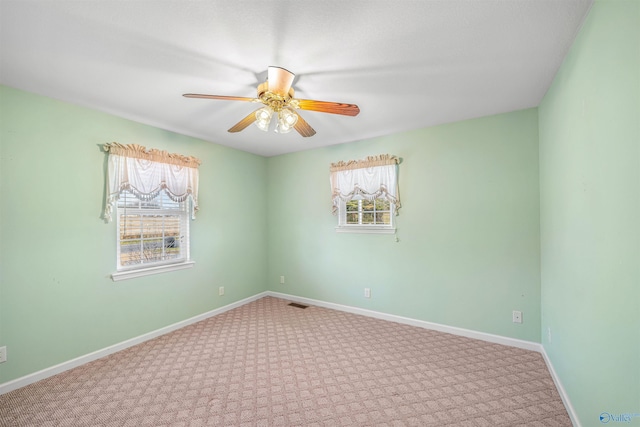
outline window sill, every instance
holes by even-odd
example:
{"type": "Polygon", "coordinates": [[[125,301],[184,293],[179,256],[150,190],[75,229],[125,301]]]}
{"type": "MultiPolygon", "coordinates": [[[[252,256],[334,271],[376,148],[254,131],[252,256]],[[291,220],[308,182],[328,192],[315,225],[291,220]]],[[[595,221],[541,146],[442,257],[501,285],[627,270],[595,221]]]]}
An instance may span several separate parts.
{"type": "Polygon", "coordinates": [[[179,263],[163,265],[132,270],[119,271],[111,274],[112,281],[119,281],[124,280],[156,274],[191,268],[192,268],[195,263],[194,261],[187,261],[179,263]]]}
{"type": "Polygon", "coordinates": [[[338,226],[335,228],[337,233],[356,233],[379,234],[395,234],[396,230],[394,227],[387,227],[365,226],[338,226]]]}

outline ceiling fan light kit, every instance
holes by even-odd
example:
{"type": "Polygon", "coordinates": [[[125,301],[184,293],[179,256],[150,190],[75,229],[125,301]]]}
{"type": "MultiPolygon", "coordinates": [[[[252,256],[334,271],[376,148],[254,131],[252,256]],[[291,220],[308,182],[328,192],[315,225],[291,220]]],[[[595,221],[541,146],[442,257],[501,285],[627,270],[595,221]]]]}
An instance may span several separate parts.
{"type": "Polygon", "coordinates": [[[273,114],[273,110],[268,107],[264,107],[259,109],[255,113],[256,119],[255,124],[259,129],[264,131],[268,131],[269,125],[273,114]]]}
{"type": "Polygon", "coordinates": [[[280,110],[278,114],[278,123],[275,129],[275,132],[280,133],[288,133],[294,127],[298,120],[298,116],[290,107],[285,107],[280,110]]]}
{"type": "Polygon", "coordinates": [[[275,128],[276,133],[287,133],[294,129],[303,137],[313,136],[316,132],[298,113],[296,109],[351,116],[356,116],[360,111],[358,105],[312,100],[294,99],[295,92],[292,86],[295,74],[281,67],[269,66],[268,70],[267,81],[258,85],[256,98],[199,94],[184,94],[183,96],[190,98],[198,98],[255,102],[261,102],[264,106],[248,115],[227,131],[232,133],[242,131],[254,122],[260,130],[268,131],[273,114],[277,113],[278,122],[275,128]]]}

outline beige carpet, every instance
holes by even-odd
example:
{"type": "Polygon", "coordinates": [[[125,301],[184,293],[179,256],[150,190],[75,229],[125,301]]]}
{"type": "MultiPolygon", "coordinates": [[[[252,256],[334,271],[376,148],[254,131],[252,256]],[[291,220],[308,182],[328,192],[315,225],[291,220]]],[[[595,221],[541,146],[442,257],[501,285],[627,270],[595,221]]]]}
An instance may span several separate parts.
{"type": "Polygon", "coordinates": [[[282,299],[266,297],[233,310],[77,368],[0,396],[0,426],[457,426],[571,426],[570,420],[540,354],[533,352],[313,306],[305,309],[292,307],[282,299]]]}

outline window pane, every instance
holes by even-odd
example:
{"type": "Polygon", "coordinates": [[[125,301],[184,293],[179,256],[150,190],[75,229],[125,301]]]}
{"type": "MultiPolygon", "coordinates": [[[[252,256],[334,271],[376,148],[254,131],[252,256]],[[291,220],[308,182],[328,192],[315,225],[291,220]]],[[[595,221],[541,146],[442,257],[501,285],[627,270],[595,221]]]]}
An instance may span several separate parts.
{"type": "Polygon", "coordinates": [[[347,224],[358,224],[358,213],[356,212],[352,212],[354,213],[348,213],[346,214],[346,218],[347,224]]]}
{"type": "Polygon", "coordinates": [[[133,239],[138,239],[141,237],[142,229],[141,215],[120,215],[120,240],[133,239]]]}
{"type": "Polygon", "coordinates": [[[164,216],[164,237],[168,236],[179,237],[180,235],[180,218],[177,216],[164,216]]]}
{"type": "Polygon", "coordinates": [[[141,263],[142,259],[141,253],[140,240],[133,240],[131,241],[121,242],[120,251],[120,261],[121,265],[126,266],[134,265],[141,263]]]}
{"type": "Polygon", "coordinates": [[[390,213],[388,212],[376,212],[376,224],[390,224],[390,213]]]}
{"type": "Polygon", "coordinates": [[[374,213],[372,212],[365,212],[363,213],[362,214],[362,224],[373,224],[374,220],[374,213]]]}
{"type": "Polygon", "coordinates": [[[179,253],[180,245],[180,240],[182,240],[178,237],[165,237],[164,242],[164,243],[165,252],[174,252],[178,251],[179,253]]]}
{"type": "Polygon", "coordinates": [[[358,211],[358,200],[352,200],[347,202],[346,201],[346,206],[347,212],[352,211],[358,211]]]}
{"type": "Polygon", "coordinates": [[[156,237],[162,237],[162,216],[148,216],[144,215],[142,220],[143,224],[143,238],[156,237]]]}
{"type": "Polygon", "coordinates": [[[162,251],[163,247],[161,239],[143,240],[143,262],[156,262],[162,260],[162,251]]]}
{"type": "Polygon", "coordinates": [[[378,210],[390,210],[390,205],[389,201],[382,199],[376,199],[375,202],[375,209],[378,210]]]}
{"type": "Polygon", "coordinates": [[[140,201],[131,195],[124,192],[117,207],[121,210],[118,215],[119,223],[118,235],[119,239],[119,268],[124,267],[152,265],[170,260],[188,260],[188,221],[187,202],[174,202],[164,193],[153,200],[145,201],[140,201]]]}
{"type": "Polygon", "coordinates": [[[165,238],[164,245],[164,259],[175,259],[180,258],[181,253],[180,238],[169,237],[165,238]]]}
{"type": "Polygon", "coordinates": [[[374,207],[374,201],[372,200],[363,200],[362,203],[362,210],[365,211],[373,211],[374,207]]]}

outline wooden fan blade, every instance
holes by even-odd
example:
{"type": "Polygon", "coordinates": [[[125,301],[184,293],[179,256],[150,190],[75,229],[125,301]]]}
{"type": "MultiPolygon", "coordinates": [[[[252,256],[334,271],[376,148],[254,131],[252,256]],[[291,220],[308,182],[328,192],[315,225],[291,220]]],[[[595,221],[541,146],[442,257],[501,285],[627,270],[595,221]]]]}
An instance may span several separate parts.
{"type": "Polygon", "coordinates": [[[306,137],[310,137],[316,134],[316,131],[300,116],[297,112],[295,113],[298,117],[296,124],[295,123],[294,128],[301,136],[306,137]]]}
{"type": "Polygon", "coordinates": [[[289,71],[283,68],[279,67],[270,66],[268,69],[268,75],[267,80],[269,93],[270,92],[274,93],[283,97],[286,97],[293,82],[295,75],[289,71]]]}
{"type": "Polygon", "coordinates": [[[232,133],[239,132],[243,130],[249,126],[254,122],[256,121],[256,112],[254,111],[241,120],[235,125],[228,130],[228,132],[232,133]]]}
{"type": "Polygon", "coordinates": [[[332,102],[318,101],[314,100],[298,99],[297,101],[299,109],[328,113],[351,116],[355,116],[359,114],[360,110],[358,106],[354,104],[349,104],[332,102]]]}
{"type": "Polygon", "coordinates": [[[246,97],[230,96],[215,95],[201,94],[193,94],[189,93],[187,94],[183,94],[184,97],[191,98],[196,98],[213,99],[224,100],[247,101],[259,101],[259,99],[246,97]]]}

